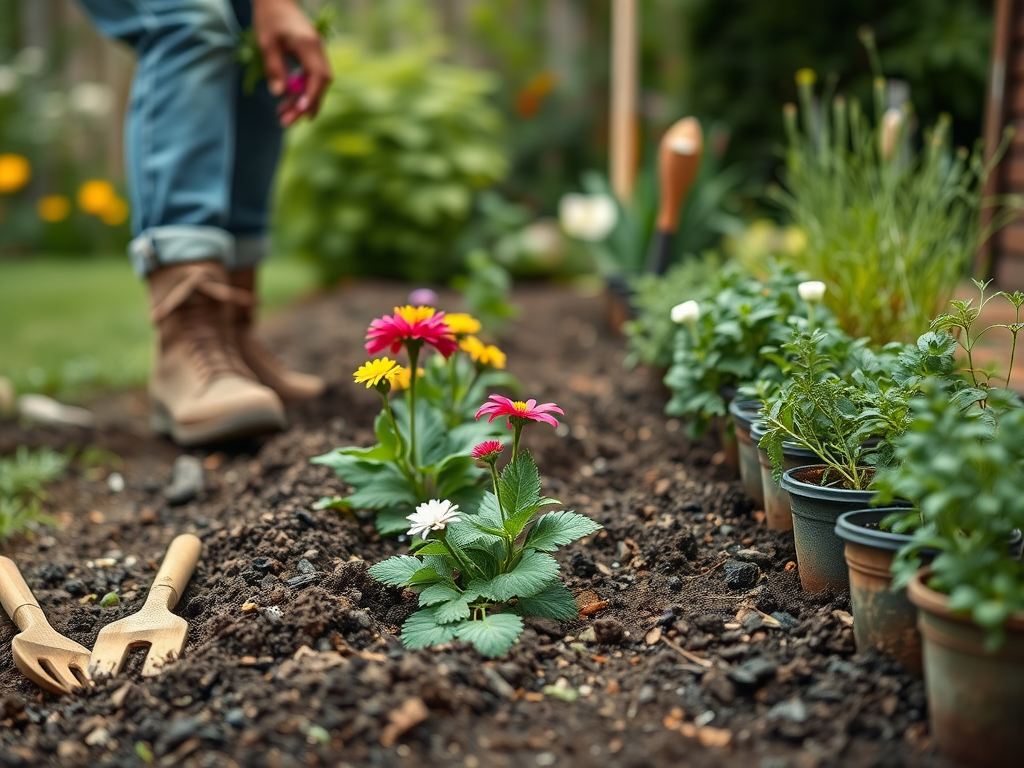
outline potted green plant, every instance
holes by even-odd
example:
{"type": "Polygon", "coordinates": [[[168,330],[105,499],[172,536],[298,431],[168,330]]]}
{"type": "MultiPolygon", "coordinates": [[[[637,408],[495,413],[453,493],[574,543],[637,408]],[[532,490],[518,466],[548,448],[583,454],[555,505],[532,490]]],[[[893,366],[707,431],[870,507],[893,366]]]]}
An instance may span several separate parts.
{"type": "MultiPolygon", "coordinates": [[[[855,619],[854,632],[858,648],[876,648],[899,660],[908,668],[921,674],[921,640],[916,624],[916,611],[907,598],[905,588],[893,589],[891,570],[894,557],[911,539],[911,533],[920,523],[920,514],[905,511],[872,509],[845,513],[837,520],[835,532],[845,543],[845,557],[849,571],[852,611],[855,619]]],[[[988,283],[976,282],[980,294],[977,306],[972,300],[951,301],[950,310],[932,321],[932,330],[954,333],[967,366],[963,378],[946,376],[941,380],[947,388],[950,400],[980,418],[993,418],[988,396],[1000,391],[992,388],[993,376],[975,366],[974,350],[980,338],[995,328],[1006,329],[1012,336],[1005,383],[1009,383],[1013,367],[1016,338],[1020,329],[1019,316],[1024,294],[995,293],[986,297],[988,283]],[[975,328],[976,321],[987,304],[996,297],[1006,298],[1015,311],[1014,323],[992,323],[979,330],[975,328]]],[[[1021,537],[1017,534],[1010,546],[1018,546],[1021,537]]],[[[928,560],[935,553],[929,551],[921,554],[928,560]]]]}
{"type": "Polygon", "coordinates": [[[973,766],[1019,766],[1020,711],[1024,710],[1024,564],[1008,552],[1007,541],[1024,526],[1024,411],[1019,398],[1005,391],[990,390],[983,407],[964,408],[943,386],[929,386],[925,396],[914,401],[910,428],[895,443],[897,464],[880,475],[876,484],[886,497],[897,496],[913,501],[917,510],[906,516],[915,522],[911,540],[893,560],[894,586],[907,588],[910,601],[917,606],[924,653],[924,669],[933,736],[942,752],[958,762],[973,766]],[[923,555],[933,554],[927,569],[921,569],[923,555]]]}
{"type": "Polygon", "coordinates": [[[818,330],[799,333],[784,348],[790,355],[790,380],[764,410],[766,432],[758,444],[769,453],[774,475],[791,499],[798,568],[803,589],[811,592],[846,589],[849,584],[842,542],[833,532],[840,513],[869,507],[876,493],[870,487],[877,466],[884,466],[892,460],[891,440],[909,424],[909,402],[928,373],[950,374],[956,341],[947,333],[928,332],[911,345],[889,344],[878,353],[860,347],[853,358],[857,365],[846,378],[837,375],[835,362],[824,352],[828,334],[818,330]],[[785,469],[784,446],[788,441],[820,456],[821,464],[785,469]]]}

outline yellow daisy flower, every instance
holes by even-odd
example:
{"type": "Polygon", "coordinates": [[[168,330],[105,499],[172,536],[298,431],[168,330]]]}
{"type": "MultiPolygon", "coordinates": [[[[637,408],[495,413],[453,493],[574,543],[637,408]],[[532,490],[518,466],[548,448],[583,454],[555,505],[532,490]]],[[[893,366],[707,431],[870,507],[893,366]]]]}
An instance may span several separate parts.
{"type": "Polygon", "coordinates": [[[69,216],[71,208],[70,200],[65,195],[48,195],[39,199],[36,204],[36,211],[39,218],[48,223],[57,223],[64,220],[69,216]]]}
{"type": "Polygon", "coordinates": [[[469,314],[463,313],[445,313],[444,320],[452,333],[458,336],[478,333],[481,329],[481,322],[469,314]]]}
{"type": "Polygon", "coordinates": [[[12,154],[0,154],[0,194],[6,194],[16,192],[27,184],[31,176],[31,167],[29,161],[20,155],[12,154]]]}
{"type": "Polygon", "coordinates": [[[474,336],[468,336],[460,342],[460,349],[468,354],[473,361],[481,365],[493,367],[497,369],[504,369],[506,364],[506,354],[494,345],[486,345],[474,336]]]}
{"type": "Polygon", "coordinates": [[[367,388],[375,387],[382,382],[392,383],[396,377],[404,370],[397,362],[386,357],[370,361],[359,367],[354,374],[355,383],[365,383],[367,388]]]}

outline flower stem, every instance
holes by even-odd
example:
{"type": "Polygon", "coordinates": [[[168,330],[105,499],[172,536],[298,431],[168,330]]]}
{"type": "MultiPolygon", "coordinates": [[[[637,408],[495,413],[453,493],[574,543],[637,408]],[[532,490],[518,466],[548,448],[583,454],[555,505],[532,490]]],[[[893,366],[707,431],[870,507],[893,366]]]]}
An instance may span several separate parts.
{"type": "Polygon", "coordinates": [[[418,469],[419,465],[416,453],[416,404],[417,374],[418,360],[421,341],[408,341],[407,346],[410,362],[409,411],[409,427],[410,435],[409,458],[411,465],[418,469]]]}
{"type": "Polygon", "coordinates": [[[524,425],[521,419],[513,416],[510,416],[513,426],[513,441],[511,461],[514,461],[518,455],[521,434],[524,425]]]}
{"type": "Polygon", "coordinates": [[[496,462],[492,460],[489,464],[492,480],[494,492],[497,502],[502,521],[503,523],[506,519],[505,511],[504,509],[501,498],[498,473],[496,469],[496,462]]]}

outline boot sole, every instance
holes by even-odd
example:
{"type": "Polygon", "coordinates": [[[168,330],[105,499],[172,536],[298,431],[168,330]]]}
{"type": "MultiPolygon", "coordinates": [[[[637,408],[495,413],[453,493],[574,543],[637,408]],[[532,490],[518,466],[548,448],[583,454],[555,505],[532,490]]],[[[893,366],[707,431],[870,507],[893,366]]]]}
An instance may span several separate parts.
{"type": "Polygon", "coordinates": [[[175,422],[168,412],[158,403],[154,403],[151,418],[151,427],[156,432],[170,436],[181,447],[190,447],[220,442],[262,434],[281,431],[287,426],[282,414],[269,411],[252,412],[228,415],[196,424],[183,425],[175,422]]]}

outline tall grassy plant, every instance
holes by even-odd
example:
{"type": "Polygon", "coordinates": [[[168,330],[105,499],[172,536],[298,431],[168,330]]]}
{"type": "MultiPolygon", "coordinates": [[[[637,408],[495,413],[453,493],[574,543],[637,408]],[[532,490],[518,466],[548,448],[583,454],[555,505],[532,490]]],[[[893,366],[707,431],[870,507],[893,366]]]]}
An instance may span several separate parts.
{"type": "Polygon", "coordinates": [[[906,134],[911,112],[884,111],[885,79],[875,79],[875,120],[870,120],[857,101],[836,96],[829,107],[815,101],[813,71],[801,69],[797,76],[800,106],[786,104],[784,118],[788,141],[782,187],[773,190],[774,196],[806,234],[808,246],[799,266],[827,284],[826,304],[836,313],[842,327],[854,337],[868,336],[877,344],[914,339],[950,297],[980,245],[1015,213],[1007,208],[1020,205],[1017,200],[996,201],[982,197],[984,183],[1009,140],[1009,131],[991,161],[984,162],[980,142],[973,151],[950,147],[950,118],[944,114],[924,135],[923,146],[914,150],[906,134]],[[988,206],[1001,207],[986,227],[980,226],[980,212],[988,206]]]}

